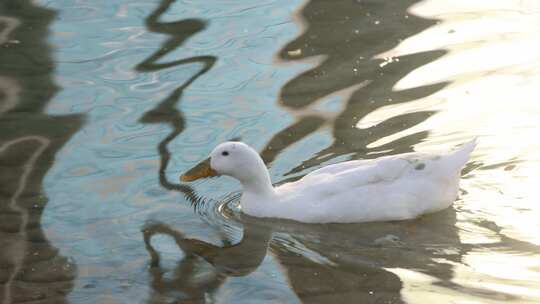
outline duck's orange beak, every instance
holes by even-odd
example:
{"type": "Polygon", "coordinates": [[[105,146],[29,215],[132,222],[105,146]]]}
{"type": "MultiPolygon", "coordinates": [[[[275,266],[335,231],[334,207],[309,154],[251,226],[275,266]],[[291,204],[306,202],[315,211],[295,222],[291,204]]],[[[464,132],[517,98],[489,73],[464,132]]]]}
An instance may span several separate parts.
{"type": "Polygon", "coordinates": [[[191,169],[184,174],[180,176],[180,180],[183,182],[189,182],[194,181],[201,178],[219,176],[219,175],[215,170],[211,168],[210,163],[210,158],[208,158],[191,169]]]}

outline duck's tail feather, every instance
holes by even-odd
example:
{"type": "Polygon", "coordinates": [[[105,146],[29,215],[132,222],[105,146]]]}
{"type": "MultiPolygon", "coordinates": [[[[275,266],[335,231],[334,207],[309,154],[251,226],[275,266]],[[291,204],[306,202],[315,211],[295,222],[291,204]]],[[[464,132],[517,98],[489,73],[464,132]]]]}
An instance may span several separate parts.
{"type": "Polygon", "coordinates": [[[461,170],[469,160],[472,152],[477,145],[477,140],[475,137],[474,139],[462,145],[448,155],[447,158],[449,166],[457,170],[461,170]]]}

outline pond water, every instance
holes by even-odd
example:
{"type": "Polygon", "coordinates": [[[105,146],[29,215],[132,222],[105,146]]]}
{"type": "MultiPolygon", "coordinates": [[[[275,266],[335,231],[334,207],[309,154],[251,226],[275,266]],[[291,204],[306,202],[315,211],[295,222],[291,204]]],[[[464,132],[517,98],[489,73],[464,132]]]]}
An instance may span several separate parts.
{"type": "Polygon", "coordinates": [[[455,1],[309,0],[146,1],[2,0],[0,10],[0,303],[429,303],[540,303],[540,161],[538,89],[540,85],[540,3],[532,0],[455,1]],[[239,184],[228,178],[208,179],[182,185],[177,177],[204,159],[217,143],[238,137],[260,151],[276,184],[296,179],[317,168],[344,160],[372,158],[411,151],[442,151],[475,137],[480,142],[463,174],[460,197],[450,209],[412,221],[384,223],[307,225],[286,221],[251,218],[241,214],[238,207],[239,184]],[[152,247],[161,255],[160,263],[152,263],[152,247]],[[153,247],[145,246],[144,236],[153,247]]]}

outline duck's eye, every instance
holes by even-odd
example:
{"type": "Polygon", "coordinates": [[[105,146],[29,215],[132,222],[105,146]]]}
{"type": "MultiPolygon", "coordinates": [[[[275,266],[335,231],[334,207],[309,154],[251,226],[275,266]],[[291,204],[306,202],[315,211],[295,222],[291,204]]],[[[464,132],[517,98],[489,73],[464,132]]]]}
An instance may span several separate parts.
{"type": "Polygon", "coordinates": [[[229,152],[227,151],[223,151],[221,154],[224,156],[228,156],[229,154],[229,152]]]}

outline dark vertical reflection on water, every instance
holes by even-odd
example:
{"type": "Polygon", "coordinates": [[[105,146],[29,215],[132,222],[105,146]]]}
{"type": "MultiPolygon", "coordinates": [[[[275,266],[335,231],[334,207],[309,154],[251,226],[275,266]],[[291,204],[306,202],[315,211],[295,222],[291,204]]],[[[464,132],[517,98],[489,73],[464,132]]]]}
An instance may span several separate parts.
{"type": "Polygon", "coordinates": [[[418,0],[396,1],[354,1],[344,0],[334,1],[314,0],[308,2],[300,13],[306,28],[302,35],[284,47],[279,56],[286,61],[300,60],[315,56],[325,56],[320,65],[299,75],[287,83],[281,90],[281,105],[295,111],[306,109],[326,96],[348,88],[354,88],[354,91],[337,117],[333,118],[311,114],[299,118],[297,122],[274,136],[262,154],[267,162],[272,162],[278,153],[282,150],[328,124],[332,130],[333,142],[329,147],[324,148],[288,173],[292,173],[314,166],[341,155],[350,155],[351,159],[370,157],[411,151],[413,147],[428,135],[424,132],[411,135],[378,147],[366,147],[371,143],[419,124],[434,113],[430,111],[423,111],[395,116],[368,128],[356,128],[357,123],[370,113],[382,107],[406,102],[428,96],[443,88],[448,83],[441,83],[404,90],[392,90],[396,83],[413,70],[444,55],[445,51],[431,51],[393,58],[389,60],[374,57],[393,48],[406,38],[416,34],[435,24],[436,20],[425,19],[412,15],[408,15],[407,10],[418,0]]]}
{"type": "Polygon", "coordinates": [[[37,7],[29,0],[3,0],[0,4],[0,249],[0,303],[38,302],[43,303],[67,303],[65,295],[71,291],[76,273],[76,265],[65,257],[61,256],[57,249],[50,245],[41,227],[41,219],[42,213],[47,204],[47,199],[42,193],[42,180],[53,163],[55,155],[68,139],[81,127],[84,118],[80,115],[50,116],[43,113],[45,106],[58,90],[52,78],[55,67],[46,41],[49,24],[56,14],[53,10],[37,7]]]}
{"type": "Polygon", "coordinates": [[[137,71],[146,72],[160,70],[180,65],[199,63],[203,65],[200,71],[192,76],[155,107],[141,118],[141,122],[146,123],[163,123],[167,124],[172,128],[172,132],[159,144],[158,149],[161,159],[159,171],[159,177],[160,183],[165,189],[183,192],[192,204],[197,205],[200,199],[195,194],[193,190],[190,186],[171,182],[167,179],[166,172],[167,167],[170,160],[170,154],[167,145],[183,131],[185,127],[185,121],[181,112],[177,107],[177,104],[182,97],[184,90],[188,87],[198,78],[212,68],[217,59],[213,56],[199,56],[182,59],[164,63],[157,63],[158,60],[167,54],[181,46],[188,38],[204,29],[206,25],[204,21],[197,19],[187,19],[174,22],[163,22],[159,21],[160,16],[167,11],[174,0],[162,0],[156,10],[147,17],[145,24],[150,31],[163,34],[170,36],[162,45],[160,49],[136,66],[137,71]]]}

